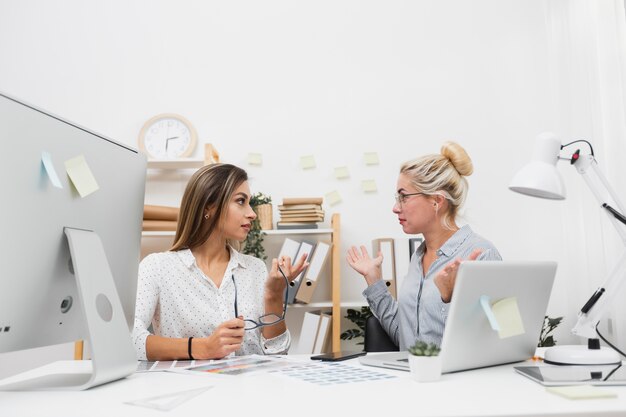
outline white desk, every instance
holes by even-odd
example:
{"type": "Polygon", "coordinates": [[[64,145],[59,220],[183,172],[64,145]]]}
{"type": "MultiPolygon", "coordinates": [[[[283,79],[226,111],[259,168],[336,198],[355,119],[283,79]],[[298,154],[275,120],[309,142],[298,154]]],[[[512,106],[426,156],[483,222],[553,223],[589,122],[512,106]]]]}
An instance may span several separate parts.
{"type": "MultiPolygon", "coordinates": [[[[440,381],[432,383],[416,383],[407,372],[367,368],[399,376],[393,379],[340,385],[320,386],[279,375],[261,374],[234,376],[193,375],[164,372],[138,373],[119,381],[85,391],[0,392],[0,417],[39,416],[103,416],[110,417],[133,416],[204,416],[211,417],[246,416],[250,417],[269,416],[275,417],[292,416],[345,417],[456,416],[567,416],[575,415],[626,416],[626,387],[601,387],[619,394],[617,399],[571,400],[545,392],[546,388],[514,372],[512,364],[478,370],[443,375],[440,381]],[[214,387],[167,412],[125,404],[124,402],[208,386],[214,387]]],[[[362,366],[355,359],[342,363],[354,366],[362,366]]],[[[57,362],[49,367],[61,367],[64,362],[57,362]]]]}

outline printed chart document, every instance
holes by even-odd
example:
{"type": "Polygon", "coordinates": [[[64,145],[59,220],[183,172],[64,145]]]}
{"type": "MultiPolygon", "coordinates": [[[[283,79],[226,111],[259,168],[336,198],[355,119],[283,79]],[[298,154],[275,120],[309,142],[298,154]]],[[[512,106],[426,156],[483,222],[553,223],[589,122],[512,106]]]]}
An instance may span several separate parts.
{"type": "Polygon", "coordinates": [[[230,359],[218,360],[208,364],[186,368],[171,369],[170,372],[184,373],[222,375],[239,375],[260,372],[265,372],[288,366],[294,366],[294,362],[287,359],[273,356],[253,355],[235,357],[230,359]]]}

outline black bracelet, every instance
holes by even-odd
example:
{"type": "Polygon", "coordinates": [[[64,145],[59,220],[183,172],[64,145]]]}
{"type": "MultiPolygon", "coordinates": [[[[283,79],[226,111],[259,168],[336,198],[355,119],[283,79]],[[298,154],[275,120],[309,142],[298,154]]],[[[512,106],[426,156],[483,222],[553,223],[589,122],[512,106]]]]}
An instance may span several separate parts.
{"type": "Polygon", "coordinates": [[[195,360],[193,356],[192,355],[191,351],[192,345],[192,341],[193,337],[189,337],[188,340],[188,356],[190,360],[195,360]]]}

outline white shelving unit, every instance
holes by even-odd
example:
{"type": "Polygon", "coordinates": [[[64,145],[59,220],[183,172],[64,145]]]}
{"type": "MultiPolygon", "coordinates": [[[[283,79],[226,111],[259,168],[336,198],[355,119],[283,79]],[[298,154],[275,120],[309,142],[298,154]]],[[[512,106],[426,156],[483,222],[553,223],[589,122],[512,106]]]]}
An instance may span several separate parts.
{"type": "Polygon", "coordinates": [[[203,159],[187,158],[180,158],[173,160],[148,160],[147,165],[148,169],[163,169],[167,170],[180,169],[196,169],[201,167],[205,165],[205,161],[203,159]]]}

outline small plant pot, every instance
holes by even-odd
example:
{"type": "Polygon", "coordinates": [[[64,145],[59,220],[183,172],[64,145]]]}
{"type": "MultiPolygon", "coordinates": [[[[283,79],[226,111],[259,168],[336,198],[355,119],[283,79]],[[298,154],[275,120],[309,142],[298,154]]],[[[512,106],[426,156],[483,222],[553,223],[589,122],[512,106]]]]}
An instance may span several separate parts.
{"type": "Polygon", "coordinates": [[[409,354],[409,362],[412,378],[419,382],[429,382],[438,381],[441,377],[442,364],[440,356],[417,356],[409,354]]]}
{"type": "Polygon", "coordinates": [[[273,214],[272,204],[263,204],[255,206],[255,212],[257,213],[259,222],[262,230],[269,230],[273,229],[273,218],[272,214],[273,214]]]}

